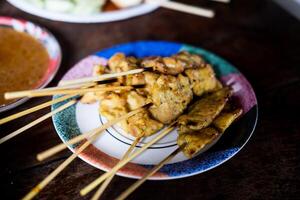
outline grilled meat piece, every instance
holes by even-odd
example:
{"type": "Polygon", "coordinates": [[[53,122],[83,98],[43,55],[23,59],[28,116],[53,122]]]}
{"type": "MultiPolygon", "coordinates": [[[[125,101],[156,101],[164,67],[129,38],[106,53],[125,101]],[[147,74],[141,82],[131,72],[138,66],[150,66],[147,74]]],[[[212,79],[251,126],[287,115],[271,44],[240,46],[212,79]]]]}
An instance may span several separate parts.
{"type": "Polygon", "coordinates": [[[147,102],[147,98],[142,96],[142,95],[139,94],[135,91],[129,91],[127,94],[127,99],[126,97],[127,103],[127,104],[130,110],[133,110],[143,106],[144,104],[145,106],[147,102]]]}
{"type": "Polygon", "coordinates": [[[193,104],[189,109],[188,114],[184,115],[183,115],[178,119],[179,129],[179,134],[191,132],[198,130],[200,130],[210,125],[217,115],[221,112],[232,93],[231,89],[227,87],[226,87],[211,94],[204,97],[193,104]]]}
{"type": "Polygon", "coordinates": [[[140,137],[149,136],[155,133],[161,129],[162,127],[163,129],[163,124],[156,120],[152,119],[149,113],[149,111],[145,110],[141,112],[136,114],[137,115],[132,116],[127,119],[127,129],[124,129],[133,136],[136,137],[140,137]]]}
{"type": "Polygon", "coordinates": [[[93,68],[92,74],[93,76],[97,76],[107,73],[109,73],[109,68],[105,66],[98,64],[100,65],[95,65],[93,68]]]}
{"type": "Polygon", "coordinates": [[[108,65],[111,71],[111,72],[115,73],[118,72],[122,72],[132,70],[137,68],[138,61],[136,58],[132,57],[126,57],[125,54],[121,53],[115,53],[108,61],[108,65]]]}
{"type": "Polygon", "coordinates": [[[127,106],[127,100],[124,95],[119,94],[112,92],[111,93],[101,100],[99,110],[102,115],[106,117],[110,120],[121,117],[122,116],[129,112],[129,110],[127,106]]]}
{"type": "MultiPolygon", "coordinates": [[[[108,120],[112,120],[120,117],[124,115],[132,110],[142,106],[147,103],[147,99],[139,94],[135,91],[131,91],[124,93],[120,94],[112,92],[100,101],[100,106],[99,110],[102,115],[108,118],[108,120]]],[[[144,110],[144,111],[128,118],[128,119],[121,121],[118,125],[122,127],[124,130],[135,137],[142,136],[148,136],[155,133],[164,126],[163,124],[151,118],[148,110],[144,110]]]]}
{"type": "Polygon", "coordinates": [[[150,87],[149,92],[150,93],[149,98],[151,98],[153,105],[149,108],[150,112],[154,118],[165,124],[169,124],[181,114],[185,110],[187,106],[193,98],[193,94],[189,84],[188,78],[180,74],[179,73],[178,77],[167,75],[161,75],[156,81],[152,87],[150,87]]]}
{"type": "Polygon", "coordinates": [[[204,62],[203,58],[198,55],[194,54],[190,54],[187,52],[181,52],[179,53],[174,55],[170,57],[153,57],[145,58],[141,63],[142,66],[146,68],[151,68],[155,71],[165,74],[172,75],[176,75],[182,73],[185,69],[202,67],[203,66],[205,62],[204,62]]]}
{"type": "Polygon", "coordinates": [[[159,57],[151,57],[144,59],[141,64],[145,68],[151,68],[155,71],[157,71],[164,74],[175,75],[183,72],[184,70],[184,66],[182,62],[176,60],[176,59],[169,57],[163,57],[165,58],[159,57]]]}
{"type": "MultiPolygon", "coordinates": [[[[81,103],[86,104],[91,104],[96,102],[99,100],[103,99],[109,92],[87,92],[89,93],[85,93],[80,100],[81,103]]],[[[98,76],[109,72],[107,67],[102,65],[95,65],[93,68],[92,75],[94,76],[98,76]]],[[[115,83],[108,84],[104,84],[95,86],[95,87],[99,87],[116,86],[120,86],[120,84],[115,82],[115,83]]]]}
{"type": "Polygon", "coordinates": [[[185,70],[185,73],[188,77],[190,81],[195,95],[200,96],[206,93],[212,92],[217,90],[221,88],[222,86],[222,84],[218,81],[212,68],[211,65],[207,64],[205,66],[200,68],[190,69],[185,70]]]}
{"type": "Polygon", "coordinates": [[[192,54],[185,51],[183,51],[178,53],[171,57],[175,58],[180,61],[184,63],[184,67],[185,69],[196,68],[200,68],[205,66],[206,64],[205,60],[199,55],[197,54],[192,54]]]}
{"type": "Polygon", "coordinates": [[[180,146],[184,144],[186,144],[183,149],[183,153],[188,157],[190,158],[192,157],[199,152],[207,145],[213,142],[216,138],[220,136],[220,134],[224,133],[227,128],[242,114],[242,110],[240,109],[237,109],[229,111],[231,110],[222,111],[218,117],[216,117],[210,126],[197,131],[190,132],[188,133],[184,133],[180,134],[177,140],[178,145],[180,146]]]}
{"type": "Polygon", "coordinates": [[[238,108],[232,111],[222,111],[218,117],[213,121],[212,125],[218,129],[221,133],[225,132],[226,129],[240,116],[241,116],[242,112],[243,112],[242,109],[238,108]]]}
{"type": "Polygon", "coordinates": [[[146,84],[145,76],[144,73],[139,73],[137,74],[131,74],[126,76],[125,79],[125,85],[142,85],[146,84]]]}
{"type": "Polygon", "coordinates": [[[184,154],[185,155],[189,158],[191,158],[197,153],[201,150],[207,145],[217,138],[219,134],[218,130],[212,127],[206,127],[201,130],[192,132],[191,133],[181,134],[179,136],[177,140],[177,144],[180,146],[181,146],[186,143],[185,147],[182,150],[184,154]]]}

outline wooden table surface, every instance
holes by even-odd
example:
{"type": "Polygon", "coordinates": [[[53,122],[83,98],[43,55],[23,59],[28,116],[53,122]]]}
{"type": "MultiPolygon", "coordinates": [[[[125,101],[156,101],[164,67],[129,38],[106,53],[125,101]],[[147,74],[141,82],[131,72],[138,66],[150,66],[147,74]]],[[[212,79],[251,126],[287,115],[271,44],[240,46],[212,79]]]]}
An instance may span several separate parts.
{"type": "MultiPolygon", "coordinates": [[[[251,139],[241,152],[223,165],[202,174],[188,178],[168,181],[148,181],[128,199],[214,199],[299,199],[300,192],[299,185],[300,158],[299,151],[300,133],[299,125],[300,79],[299,75],[300,63],[300,22],[271,1],[265,0],[233,0],[229,5],[209,2],[205,0],[191,0],[186,2],[196,5],[211,7],[216,10],[217,16],[213,19],[207,19],[164,9],[160,9],[150,14],[123,21],[101,24],[74,24],[50,21],[24,13],[4,1],[0,1],[0,14],[30,20],[48,28],[57,37],[63,48],[63,61],[60,70],[50,85],[55,86],[68,69],[82,58],[98,50],[120,43],[139,40],[165,40],[183,42],[202,47],[218,54],[228,60],[240,69],[252,84],[257,94],[259,106],[259,121],[255,132],[251,139]]],[[[0,199],[19,199],[61,163],[71,152],[66,152],[42,163],[36,161],[35,154],[60,142],[50,119],[27,131],[20,136],[0,146],[1,159],[0,172],[0,199]]],[[[87,199],[91,197],[82,198],[77,191],[99,175],[100,171],[77,159],[40,193],[37,199],[87,199]]],[[[0,133],[1,137],[37,118],[50,110],[45,109],[24,118],[4,125],[0,127],[0,133]]],[[[131,184],[134,180],[116,177],[102,199],[111,199],[131,184]]],[[[0,114],[0,118],[33,106],[45,101],[50,98],[42,98],[31,100],[14,110],[0,114]]]]}

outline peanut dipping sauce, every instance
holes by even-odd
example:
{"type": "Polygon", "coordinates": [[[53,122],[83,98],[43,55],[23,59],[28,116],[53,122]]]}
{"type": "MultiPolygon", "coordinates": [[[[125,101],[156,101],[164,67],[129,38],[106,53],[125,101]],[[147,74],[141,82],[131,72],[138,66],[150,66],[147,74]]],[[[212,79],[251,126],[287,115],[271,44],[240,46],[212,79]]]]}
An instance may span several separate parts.
{"type": "Polygon", "coordinates": [[[32,89],[36,87],[39,83],[45,74],[48,67],[49,61],[49,56],[46,50],[42,44],[34,38],[28,34],[19,32],[9,28],[0,27],[0,106],[10,103],[15,100],[4,100],[4,93],[10,91],[15,91],[32,89]]]}

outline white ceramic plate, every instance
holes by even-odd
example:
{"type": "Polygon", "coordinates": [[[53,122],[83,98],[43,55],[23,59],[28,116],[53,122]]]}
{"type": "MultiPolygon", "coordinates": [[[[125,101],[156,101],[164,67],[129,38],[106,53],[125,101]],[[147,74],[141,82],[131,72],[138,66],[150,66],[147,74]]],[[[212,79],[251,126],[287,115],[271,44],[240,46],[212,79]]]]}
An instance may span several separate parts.
{"type": "Polygon", "coordinates": [[[91,23],[108,22],[122,20],[130,18],[148,13],[158,8],[158,5],[143,4],[133,7],[125,9],[117,10],[118,11],[99,12],[98,14],[88,15],[81,15],[67,14],[48,11],[44,9],[35,6],[26,1],[22,0],[6,0],[10,3],[16,7],[22,10],[31,14],[35,15],[52,20],[76,23],[91,23]]]}

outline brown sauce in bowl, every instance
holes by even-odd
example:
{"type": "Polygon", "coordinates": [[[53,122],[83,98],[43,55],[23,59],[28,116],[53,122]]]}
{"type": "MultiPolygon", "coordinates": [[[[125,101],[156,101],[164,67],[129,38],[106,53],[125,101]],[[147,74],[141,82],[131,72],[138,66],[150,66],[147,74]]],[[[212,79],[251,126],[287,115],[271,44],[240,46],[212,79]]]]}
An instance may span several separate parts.
{"type": "Polygon", "coordinates": [[[4,92],[32,89],[38,86],[41,80],[45,74],[47,70],[49,62],[49,56],[44,46],[38,41],[34,38],[28,34],[19,32],[9,28],[0,27],[0,106],[2,106],[12,102],[11,100],[4,100],[4,92]]]}

